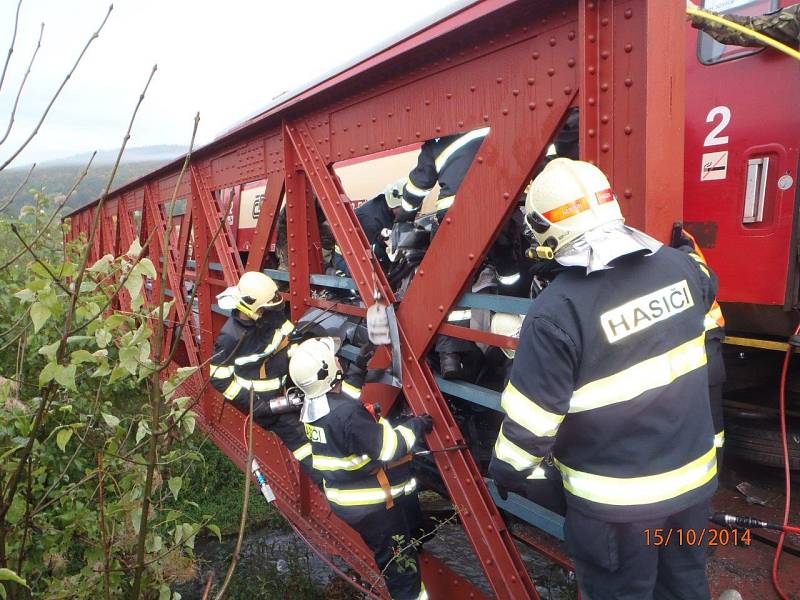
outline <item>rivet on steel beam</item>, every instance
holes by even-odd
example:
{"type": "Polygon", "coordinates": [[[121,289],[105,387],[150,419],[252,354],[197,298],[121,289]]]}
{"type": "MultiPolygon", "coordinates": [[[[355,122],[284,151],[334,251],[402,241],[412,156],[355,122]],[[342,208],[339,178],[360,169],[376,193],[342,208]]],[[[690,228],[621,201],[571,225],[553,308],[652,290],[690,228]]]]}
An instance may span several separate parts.
{"type": "Polygon", "coordinates": [[[624,129],[624,132],[626,135],[630,135],[632,133],[632,129],[630,125],[626,125],[624,129]]]}
{"type": "Polygon", "coordinates": [[[594,75],[596,72],[596,67],[593,65],[588,67],[588,71],[590,75],[594,75]]]}
{"type": "Polygon", "coordinates": [[[547,72],[548,76],[552,77],[555,73],[555,69],[551,67],[547,69],[547,72]]]}
{"type": "Polygon", "coordinates": [[[624,13],[624,17],[629,20],[632,16],[632,11],[629,7],[628,9],[626,9],[624,13]]]}
{"type": "Polygon", "coordinates": [[[604,60],[609,58],[610,54],[608,50],[603,50],[600,55],[603,60],[604,58],[604,60]]]}
{"type": "Polygon", "coordinates": [[[627,87],[631,87],[633,83],[631,78],[626,78],[624,81],[625,86],[627,87]]]}
{"type": "Polygon", "coordinates": [[[407,389],[411,389],[412,388],[412,384],[411,383],[407,383],[406,386],[407,389]]]}
{"type": "Polygon", "coordinates": [[[602,26],[606,26],[609,24],[609,20],[608,17],[603,17],[600,22],[602,26]]]}
{"type": "Polygon", "coordinates": [[[431,102],[429,99],[425,99],[424,101],[424,105],[426,106],[430,106],[431,102]]]}
{"type": "Polygon", "coordinates": [[[624,50],[626,53],[630,53],[631,52],[633,48],[632,44],[629,43],[624,46],[624,50]]]}
{"type": "Polygon", "coordinates": [[[390,112],[388,114],[387,112],[387,117],[390,118],[394,115],[392,114],[394,113],[390,112]]]}
{"type": "Polygon", "coordinates": [[[512,91],[512,95],[516,97],[517,96],[519,95],[519,90],[517,89],[513,89],[512,91]]]}
{"type": "Polygon", "coordinates": [[[350,148],[349,151],[352,155],[355,151],[354,148],[350,148]]]}
{"type": "Polygon", "coordinates": [[[607,83],[602,83],[600,87],[601,91],[608,91],[609,87],[609,84],[607,83]]]}
{"type": "Polygon", "coordinates": [[[535,78],[532,77],[528,77],[527,79],[527,83],[529,86],[533,86],[535,83],[535,78]]]}
{"type": "Polygon", "coordinates": [[[633,195],[631,190],[629,189],[625,189],[623,193],[623,196],[627,199],[631,198],[632,196],[633,195]]]}
{"type": "Polygon", "coordinates": [[[427,326],[428,330],[433,330],[433,325],[429,323],[427,326]]]}
{"type": "Polygon", "coordinates": [[[473,253],[471,253],[468,255],[468,259],[470,260],[474,260],[475,256],[473,253]]]}
{"type": "Polygon", "coordinates": [[[534,51],[532,54],[533,61],[534,60],[538,60],[540,54],[538,51],[534,51]]]}
{"type": "Polygon", "coordinates": [[[600,119],[601,123],[606,124],[609,122],[609,117],[607,114],[603,114],[600,119]]]}
{"type": "Polygon", "coordinates": [[[570,40],[574,40],[576,36],[576,34],[574,30],[572,30],[568,32],[567,37],[570,40]]]}
{"type": "Polygon", "coordinates": [[[348,129],[347,127],[343,127],[343,131],[345,132],[349,130],[348,129]]]}
{"type": "Polygon", "coordinates": [[[596,104],[596,100],[594,97],[590,97],[589,99],[588,97],[588,103],[590,106],[594,106],[596,104]]]}
{"type": "Polygon", "coordinates": [[[451,217],[446,217],[445,219],[445,223],[447,224],[451,224],[452,222],[452,221],[451,217]]]}
{"type": "Polygon", "coordinates": [[[385,147],[385,143],[384,141],[380,141],[379,144],[381,147],[385,147]]]}
{"type": "Polygon", "coordinates": [[[369,146],[365,144],[363,147],[366,152],[369,148],[369,146]]]}
{"type": "Polygon", "coordinates": [[[589,137],[594,137],[595,135],[595,130],[593,129],[589,129],[587,133],[588,133],[589,137]]]}
{"type": "Polygon", "coordinates": [[[447,92],[446,97],[448,100],[452,98],[453,94],[452,93],[448,93],[447,92]]]}
{"type": "Polygon", "coordinates": [[[589,42],[593,43],[596,41],[596,37],[595,34],[589,34],[587,38],[589,42]]]}
{"type": "Polygon", "coordinates": [[[482,164],[484,160],[482,156],[478,156],[477,159],[476,159],[479,164],[482,164]]]}
{"type": "Polygon", "coordinates": [[[406,112],[410,112],[411,111],[411,107],[407,105],[406,107],[405,105],[405,110],[406,112]]]}
{"type": "Polygon", "coordinates": [[[552,98],[548,98],[546,101],[546,105],[551,108],[554,104],[554,100],[552,98]]]}
{"type": "Polygon", "coordinates": [[[360,128],[361,126],[361,122],[357,122],[356,124],[357,128],[360,128]]]}
{"type": "Polygon", "coordinates": [[[415,133],[415,137],[420,138],[421,136],[421,132],[417,131],[415,133]]]}
{"type": "Polygon", "coordinates": [[[577,61],[573,58],[569,58],[567,62],[567,65],[572,68],[573,67],[575,66],[576,62],[577,61]]]}
{"type": "Polygon", "coordinates": [[[507,108],[503,108],[505,109],[502,109],[502,113],[504,116],[508,115],[509,111],[507,108]]]}
{"type": "Polygon", "coordinates": [[[503,82],[503,78],[501,77],[497,77],[496,79],[496,83],[501,84],[503,82]]]}
{"type": "Polygon", "coordinates": [[[608,152],[610,149],[610,147],[608,143],[603,143],[601,147],[601,151],[604,152],[608,152]]]}
{"type": "Polygon", "coordinates": [[[371,117],[371,122],[374,123],[377,121],[376,117],[372,116],[374,117],[371,117]]]}
{"type": "Polygon", "coordinates": [[[506,192],[503,193],[503,198],[506,199],[510,198],[510,193],[506,192]]]}
{"type": "Polygon", "coordinates": [[[569,95],[572,93],[572,89],[570,86],[566,86],[563,91],[565,95],[569,95]]]}
{"type": "Polygon", "coordinates": [[[552,47],[556,45],[557,43],[556,39],[555,37],[551,37],[549,40],[549,45],[552,47]]]}
{"type": "Polygon", "coordinates": [[[534,111],[536,107],[536,103],[534,102],[530,102],[528,105],[529,110],[534,111]]]}

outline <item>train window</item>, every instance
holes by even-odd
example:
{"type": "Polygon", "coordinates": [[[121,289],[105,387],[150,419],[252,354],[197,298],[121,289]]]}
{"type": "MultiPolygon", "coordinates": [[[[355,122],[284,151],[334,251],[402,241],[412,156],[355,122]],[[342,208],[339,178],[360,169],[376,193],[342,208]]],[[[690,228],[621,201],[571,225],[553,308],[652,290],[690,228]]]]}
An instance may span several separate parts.
{"type": "Polygon", "coordinates": [[[421,143],[412,145],[353,159],[344,160],[334,164],[334,172],[339,177],[344,191],[349,198],[357,204],[367,201],[381,193],[388,184],[408,174],[416,165],[421,143]]]}
{"type": "MultiPolygon", "coordinates": [[[[751,55],[760,52],[764,48],[754,48],[723,44],[718,42],[706,33],[700,33],[698,37],[698,59],[702,64],[711,65],[751,55]]],[[[704,9],[724,14],[730,13],[747,16],[758,16],[779,9],[779,0],[706,0],[702,3],[704,9]]]]}

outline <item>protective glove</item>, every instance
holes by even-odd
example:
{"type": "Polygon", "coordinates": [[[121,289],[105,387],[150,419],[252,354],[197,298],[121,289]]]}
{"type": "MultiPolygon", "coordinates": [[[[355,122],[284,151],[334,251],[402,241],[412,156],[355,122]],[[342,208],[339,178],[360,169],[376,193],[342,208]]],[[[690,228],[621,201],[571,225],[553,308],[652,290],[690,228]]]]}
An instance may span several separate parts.
{"type": "Polygon", "coordinates": [[[433,430],[433,419],[431,415],[427,413],[424,413],[418,416],[414,419],[419,422],[422,431],[429,433],[433,430]]]}

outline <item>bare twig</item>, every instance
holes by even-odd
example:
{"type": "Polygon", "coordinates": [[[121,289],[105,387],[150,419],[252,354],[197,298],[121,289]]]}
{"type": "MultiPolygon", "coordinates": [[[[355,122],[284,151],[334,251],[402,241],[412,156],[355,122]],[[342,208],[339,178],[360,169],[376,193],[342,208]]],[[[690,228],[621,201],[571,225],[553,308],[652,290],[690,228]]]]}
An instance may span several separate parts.
{"type": "Polygon", "coordinates": [[[22,0],[19,0],[16,11],[13,34],[9,49],[7,55],[5,63],[3,68],[2,75],[0,75],[0,90],[2,87],[10,60],[13,53],[17,33],[19,16],[22,0]]]}
{"type": "Polygon", "coordinates": [[[98,474],[99,480],[99,526],[104,557],[103,568],[103,574],[104,588],[106,600],[110,600],[110,552],[108,539],[108,535],[106,527],[104,504],[105,506],[103,451],[97,453],[98,474]]]}
{"type": "Polygon", "coordinates": [[[43,22],[40,28],[40,34],[37,43],[26,72],[24,75],[18,90],[10,116],[6,132],[0,140],[0,146],[5,142],[9,135],[13,126],[15,116],[20,98],[26,82],[31,70],[36,57],[41,46],[41,41],[43,36],[44,24],[43,22]]]}
{"type": "MultiPolygon", "coordinates": [[[[54,210],[46,224],[40,230],[35,237],[30,243],[30,247],[34,247],[43,234],[48,231],[53,221],[59,213],[68,202],[80,184],[86,176],[91,165],[98,151],[94,151],[82,173],[78,177],[66,196],[54,210]]],[[[23,249],[13,257],[0,266],[0,272],[8,267],[21,257],[27,250],[23,249]]]]}
{"type": "Polygon", "coordinates": [[[50,110],[68,81],[75,71],[92,42],[98,37],[108,19],[113,8],[111,4],[100,26],[92,35],[87,42],[77,59],[48,104],[34,129],[29,136],[21,145],[0,167],[0,171],[4,170],[28,145],[37,134],[40,128],[44,122],[50,110]]]}
{"type": "Polygon", "coordinates": [[[31,175],[33,171],[36,166],[36,163],[33,163],[27,174],[25,178],[22,182],[16,189],[12,195],[0,208],[0,212],[2,212],[11,205],[19,193],[28,182],[31,175]]]}
{"type": "Polygon", "coordinates": [[[51,278],[53,282],[67,294],[71,294],[71,292],[63,283],[58,276],[54,274],[47,264],[39,258],[35,252],[19,233],[16,226],[13,222],[11,225],[11,229],[14,234],[37,263],[40,264],[51,278]]]}
{"type": "Polygon", "coordinates": [[[215,574],[213,570],[209,573],[208,577],[203,596],[202,596],[201,600],[208,600],[212,585],[215,574]]]}
{"type": "Polygon", "coordinates": [[[222,600],[232,577],[240,556],[249,506],[250,489],[251,479],[250,466],[253,460],[253,446],[252,442],[253,426],[253,414],[254,392],[251,388],[249,403],[248,435],[247,444],[247,461],[245,467],[245,488],[243,494],[243,505],[238,535],[237,542],[227,573],[222,586],[215,597],[215,600],[222,600]]]}

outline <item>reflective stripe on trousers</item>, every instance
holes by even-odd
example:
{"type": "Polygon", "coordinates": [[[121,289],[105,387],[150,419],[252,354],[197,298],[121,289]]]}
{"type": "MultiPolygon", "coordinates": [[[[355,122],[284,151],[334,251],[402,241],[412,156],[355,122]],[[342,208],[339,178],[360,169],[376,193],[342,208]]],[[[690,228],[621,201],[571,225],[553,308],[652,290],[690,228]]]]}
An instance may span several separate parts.
{"type": "MultiPolygon", "coordinates": [[[[379,487],[375,488],[345,489],[330,488],[325,485],[324,492],[329,501],[342,506],[352,506],[382,504],[386,502],[386,495],[383,489],[379,487]]],[[[396,498],[414,492],[417,486],[416,480],[413,478],[403,484],[399,484],[391,487],[391,497],[396,498]]]]}

